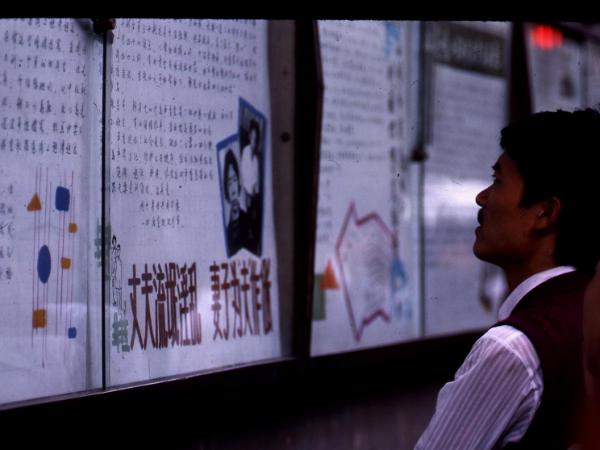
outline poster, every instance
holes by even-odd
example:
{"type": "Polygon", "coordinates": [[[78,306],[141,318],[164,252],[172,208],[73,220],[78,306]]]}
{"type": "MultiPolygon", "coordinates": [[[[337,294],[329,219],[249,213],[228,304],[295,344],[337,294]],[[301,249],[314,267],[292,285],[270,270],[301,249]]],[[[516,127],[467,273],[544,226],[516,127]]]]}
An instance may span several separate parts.
{"type": "Polygon", "coordinates": [[[531,24],[526,27],[526,36],[530,85],[532,96],[532,106],[533,112],[562,110],[571,111],[582,107],[585,100],[583,91],[584,61],[585,54],[581,45],[574,40],[563,35],[561,31],[551,26],[538,24],[531,24]]]}
{"type": "Polygon", "coordinates": [[[586,105],[598,109],[600,108],[600,43],[591,40],[587,42],[586,50],[587,48],[587,61],[586,84],[587,88],[586,105]]]}
{"type": "Polygon", "coordinates": [[[506,75],[503,70],[505,59],[505,42],[509,27],[499,28],[496,24],[491,31],[482,30],[482,25],[471,28],[461,24],[435,22],[426,24],[426,48],[428,60],[427,145],[428,158],[425,163],[424,186],[424,274],[425,280],[424,295],[425,335],[438,335],[480,329],[490,325],[496,320],[496,311],[505,294],[505,282],[499,269],[478,260],[472,252],[478,207],[475,202],[476,195],[490,184],[491,167],[500,155],[499,138],[501,129],[505,124],[505,108],[507,96],[506,75]]]}
{"type": "Polygon", "coordinates": [[[100,169],[98,156],[101,150],[101,43],[91,31],[91,21],[66,19],[23,19],[0,21],[0,187],[0,383],[0,404],[80,391],[101,387],[101,313],[99,249],[95,245],[97,228],[100,224],[100,169]]]}
{"type": "Polygon", "coordinates": [[[418,332],[418,301],[416,293],[418,275],[415,268],[416,244],[410,237],[410,225],[414,212],[409,191],[406,110],[407,106],[406,81],[408,72],[407,27],[402,23],[362,21],[321,21],[319,27],[324,83],[324,99],[318,200],[311,354],[318,355],[353,350],[397,342],[415,337],[418,332]]]}
{"type": "Polygon", "coordinates": [[[108,307],[108,385],[117,385],[281,357],[271,169],[270,104],[267,52],[267,25],[266,21],[160,20],[125,20],[119,21],[112,50],[110,130],[110,230],[111,238],[110,303],[108,307]]]}

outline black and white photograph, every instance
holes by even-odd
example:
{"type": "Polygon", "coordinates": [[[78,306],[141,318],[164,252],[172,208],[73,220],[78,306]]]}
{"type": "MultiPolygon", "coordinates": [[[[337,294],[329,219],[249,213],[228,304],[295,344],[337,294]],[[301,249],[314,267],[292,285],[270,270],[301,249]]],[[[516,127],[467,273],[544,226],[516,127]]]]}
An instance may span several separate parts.
{"type": "Polygon", "coordinates": [[[240,164],[243,195],[245,199],[246,209],[248,216],[250,233],[246,242],[246,248],[259,257],[262,252],[262,231],[264,194],[263,190],[264,180],[265,137],[266,121],[265,116],[240,97],[239,124],[240,164]]]}
{"type": "Polygon", "coordinates": [[[239,149],[237,135],[234,135],[217,144],[218,157],[219,163],[219,176],[221,192],[221,197],[223,209],[223,223],[224,227],[226,248],[228,257],[235,255],[242,247],[246,247],[250,237],[250,229],[249,218],[243,190],[240,170],[239,155],[239,149]]]}

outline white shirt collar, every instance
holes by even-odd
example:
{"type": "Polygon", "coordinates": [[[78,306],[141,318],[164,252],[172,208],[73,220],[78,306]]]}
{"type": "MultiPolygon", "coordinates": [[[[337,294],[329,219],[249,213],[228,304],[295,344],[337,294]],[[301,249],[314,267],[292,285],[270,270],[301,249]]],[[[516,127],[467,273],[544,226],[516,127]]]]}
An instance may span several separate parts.
{"type": "Polygon", "coordinates": [[[513,310],[524,296],[533,289],[542,283],[550,279],[563,274],[575,271],[575,267],[571,266],[559,266],[535,274],[521,282],[508,296],[499,309],[498,314],[498,319],[503,320],[507,319],[513,310]]]}

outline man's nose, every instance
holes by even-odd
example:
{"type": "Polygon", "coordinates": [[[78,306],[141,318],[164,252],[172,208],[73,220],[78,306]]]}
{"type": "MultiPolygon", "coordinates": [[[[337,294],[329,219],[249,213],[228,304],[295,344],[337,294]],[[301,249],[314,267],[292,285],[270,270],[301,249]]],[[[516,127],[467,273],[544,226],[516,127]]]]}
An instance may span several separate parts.
{"type": "Polygon", "coordinates": [[[476,199],[475,197],[476,204],[482,207],[485,205],[487,199],[487,195],[488,187],[477,194],[476,199]]]}

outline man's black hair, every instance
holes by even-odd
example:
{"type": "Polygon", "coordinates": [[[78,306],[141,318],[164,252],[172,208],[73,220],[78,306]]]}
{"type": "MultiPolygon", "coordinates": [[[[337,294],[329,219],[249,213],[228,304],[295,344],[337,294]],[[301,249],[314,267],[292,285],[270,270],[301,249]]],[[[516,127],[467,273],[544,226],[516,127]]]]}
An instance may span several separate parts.
{"type": "Polygon", "coordinates": [[[239,169],[238,165],[237,160],[231,149],[227,150],[225,157],[224,168],[223,186],[225,198],[229,203],[230,201],[228,190],[229,171],[229,167],[232,166],[238,178],[238,193],[241,189],[241,185],[239,181],[239,169]]]}
{"type": "Polygon", "coordinates": [[[508,156],[515,162],[524,182],[524,191],[520,206],[524,207],[555,196],[560,199],[562,206],[557,223],[558,230],[555,249],[556,262],[562,265],[572,265],[579,269],[593,273],[596,262],[600,259],[600,204],[600,175],[599,171],[600,151],[600,113],[592,108],[571,112],[561,111],[536,113],[524,119],[511,123],[502,130],[500,144],[508,156]]]}
{"type": "Polygon", "coordinates": [[[250,118],[249,130],[249,134],[253,129],[256,131],[257,141],[257,145],[260,138],[260,126],[257,120],[253,118],[251,119],[250,118]]]}
{"type": "Polygon", "coordinates": [[[256,131],[256,148],[251,149],[254,155],[258,155],[258,149],[260,138],[260,126],[257,120],[253,118],[251,118],[247,129],[243,128],[240,129],[240,147],[243,153],[246,146],[250,144],[250,134],[252,130],[256,131]]]}
{"type": "Polygon", "coordinates": [[[250,135],[253,129],[256,133],[256,147],[251,149],[253,154],[258,157],[258,152],[260,141],[260,124],[255,118],[251,118],[247,129],[242,129],[240,133],[241,138],[240,139],[241,151],[243,152],[246,146],[250,144],[250,135]]]}

